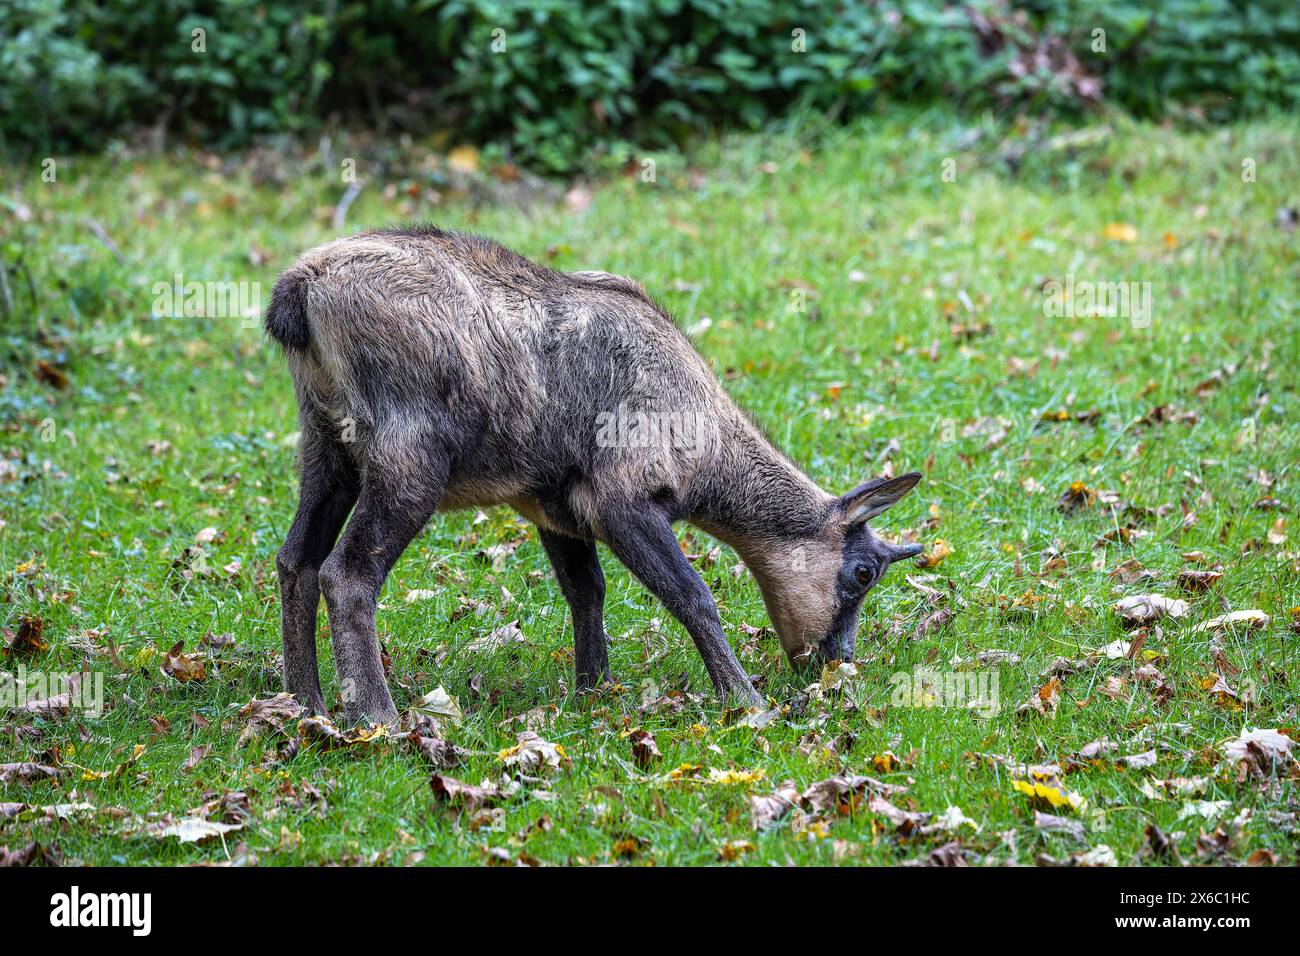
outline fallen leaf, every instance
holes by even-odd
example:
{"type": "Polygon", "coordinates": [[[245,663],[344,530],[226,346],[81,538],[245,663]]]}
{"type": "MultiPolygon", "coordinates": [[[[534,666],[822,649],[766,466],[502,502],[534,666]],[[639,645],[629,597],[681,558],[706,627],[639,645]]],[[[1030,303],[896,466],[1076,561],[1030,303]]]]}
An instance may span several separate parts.
{"type": "Polygon", "coordinates": [[[433,768],[440,769],[448,769],[461,763],[469,754],[450,742],[436,737],[424,736],[415,730],[407,735],[407,739],[433,768]]]}
{"type": "Polygon", "coordinates": [[[883,753],[873,757],[872,762],[873,769],[881,773],[887,773],[898,769],[900,762],[896,755],[889,751],[884,751],[883,753]]]}
{"type": "Polygon", "coordinates": [[[1258,776],[1268,776],[1276,769],[1282,769],[1294,759],[1292,752],[1295,742],[1288,736],[1275,729],[1244,730],[1238,737],[1223,744],[1224,756],[1235,764],[1244,764],[1249,773],[1258,776]]]}
{"type": "Polygon", "coordinates": [[[439,686],[423,696],[418,704],[414,705],[410,710],[416,715],[438,719],[445,719],[454,726],[462,722],[465,716],[456,699],[449,695],[443,686],[439,686]]]}
{"type": "Polygon", "coordinates": [[[17,632],[5,629],[5,655],[12,657],[30,657],[48,650],[48,644],[43,640],[44,622],[42,618],[35,616],[24,616],[20,618],[17,632]]]}
{"type": "Polygon", "coordinates": [[[475,638],[470,641],[463,647],[466,652],[481,652],[497,650],[516,643],[523,644],[527,642],[519,627],[519,622],[516,620],[493,630],[489,633],[475,638]]]}
{"type": "Polygon", "coordinates": [[[430,779],[430,786],[436,798],[455,808],[473,812],[486,805],[494,803],[501,798],[502,794],[498,788],[492,785],[474,786],[464,783],[454,778],[434,773],[430,779]]]}
{"type": "Polygon", "coordinates": [[[7,784],[16,783],[24,785],[29,785],[40,780],[57,780],[62,773],[58,768],[34,762],[14,763],[0,764],[0,784],[7,784]]]}
{"type": "Polygon", "coordinates": [[[81,702],[80,686],[85,674],[78,673],[67,679],[64,692],[49,697],[28,699],[18,708],[22,712],[29,713],[51,719],[67,717],[70,713],[74,700],[81,702]]]}
{"type": "Polygon", "coordinates": [[[765,771],[761,769],[756,770],[730,769],[724,770],[716,768],[711,768],[708,773],[708,781],[723,785],[744,785],[761,781],[765,776],[765,771]]]}
{"type": "Polygon", "coordinates": [[[1090,506],[1096,500],[1096,492],[1088,487],[1082,481],[1075,481],[1070,484],[1066,490],[1057,501],[1057,509],[1067,513],[1076,512],[1090,506]]]}
{"type": "Polygon", "coordinates": [[[479,169],[480,154],[478,149],[471,145],[462,145],[454,148],[447,155],[448,166],[455,171],[466,174],[473,174],[479,169]]]}
{"type": "Polygon", "coordinates": [[[184,641],[179,641],[167,651],[161,666],[162,673],[172,677],[181,683],[206,680],[207,675],[203,659],[200,655],[188,656],[183,653],[184,641]]]}
{"type": "Polygon", "coordinates": [[[632,754],[635,763],[641,770],[647,770],[654,761],[661,759],[662,755],[652,734],[644,729],[635,729],[626,735],[631,742],[632,754]]]}
{"type": "Polygon", "coordinates": [[[289,693],[281,693],[269,698],[251,700],[238,711],[239,715],[247,719],[247,723],[237,742],[237,746],[242,746],[248,741],[269,731],[281,734],[288,734],[287,725],[298,720],[305,710],[289,693]]]}
{"type": "Polygon", "coordinates": [[[737,839],[726,842],[718,849],[718,858],[725,862],[735,861],[745,854],[754,852],[756,846],[750,841],[737,839]]]}
{"type": "Polygon", "coordinates": [[[889,794],[902,788],[889,786],[869,777],[850,774],[841,774],[813,783],[799,795],[798,803],[813,813],[832,813],[847,814],[853,810],[867,793],[889,794]]]}
{"type": "Polygon", "coordinates": [[[1034,811],[1034,824],[1040,830],[1051,833],[1062,833],[1072,838],[1082,845],[1087,841],[1083,824],[1077,820],[1053,814],[1034,811]]]}
{"type": "Polygon", "coordinates": [[[970,818],[957,806],[949,806],[940,814],[934,817],[931,823],[923,829],[926,833],[945,832],[958,832],[961,827],[968,827],[977,833],[981,829],[980,825],[970,818]]]}
{"type": "Polygon", "coordinates": [[[1038,782],[1015,780],[1013,784],[1014,789],[1026,795],[1032,803],[1042,804],[1052,809],[1067,808],[1078,812],[1086,809],[1087,801],[1076,793],[1038,782]]]}
{"type": "Polygon", "coordinates": [[[1154,622],[1166,616],[1177,618],[1184,616],[1188,612],[1189,604],[1183,600],[1169,598],[1159,594],[1147,594],[1123,598],[1113,605],[1113,610],[1130,626],[1154,622]]]}
{"type": "Polygon", "coordinates": [[[1022,715],[1035,713],[1050,717],[1054,717],[1057,711],[1062,685],[1058,678],[1052,677],[1048,682],[1031,695],[1027,703],[1017,708],[1017,714],[1022,715]]]}
{"type": "Polygon", "coordinates": [[[922,828],[930,818],[930,813],[920,813],[902,810],[884,797],[879,795],[873,795],[868,799],[867,807],[869,811],[885,818],[896,830],[901,836],[908,836],[922,828]]]}
{"type": "Polygon", "coordinates": [[[341,731],[329,717],[316,715],[301,718],[297,726],[299,737],[305,743],[313,743],[326,750],[346,748],[362,745],[368,745],[388,740],[391,735],[388,726],[384,724],[375,724],[368,727],[356,727],[341,731]]]}
{"type": "Polygon", "coordinates": [[[799,798],[799,793],[792,780],[787,780],[780,784],[772,794],[750,796],[751,823],[755,831],[766,830],[777,823],[794,808],[796,802],[799,798]]]}
{"type": "Polygon", "coordinates": [[[517,743],[512,747],[501,750],[497,756],[507,766],[516,768],[525,773],[548,772],[571,766],[572,762],[562,746],[548,742],[532,731],[525,730],[517,734],[517,743]]]}
{"type": "Polygon", "coordinates": [[[1261,629],[1269,624],[1270,616],[1259,610],[1243,610],[1229,613],[1203,622],[1194,628],[1194,633],[1214,632],[1238,628],[1245,630],[1261,629]]]}
{"type": "Polygon", "coordinates": [[[1219,570],[1203,569],[1186,569],[1179,572],[1176,581],[1178,586],[1189,593],[1202,593],[1210,589],[1222,579],[1224,573],[1219,570]]]}
{"type": "Polygon", "coordinates": [[[935,567],[954,553],[952,548],[945,540],[939,539],[934,541],[928,549],[916,559],[915,563],[918,568],[926,569],[935,567]]]}
{"type": "Polygon", "coordinates": [[[242,829],[243,823],[229,824],[208,820],[201,817],[190,816],[169,824],[154,824],[143,831],[160,839],[174,837],[181,843],[198,843],[242,829]]]}
{"type": "Polygon", "coordinates": [[[190,756],[182,766],[182,771],[188,771],[193,769],[198,766],[200,762],[206,758],[212,749],[212,745],[199,745],[191,747],[190,756]]]}
{"type": "Polygon", "coordinates": [[[833,661],[825,665],[818,683],[822,692],[846,688],[858,677],[857,666],[850,662],[833,661]]]}
{"type": "Polygon", "coordinates": [[[1070,865],[1084,867],[1108,867],[1117,865],[1117,859],[1113,851],[1108,845],[1101,844],[1082,853],[1073,855],[1070,859],[1070,865]]]}

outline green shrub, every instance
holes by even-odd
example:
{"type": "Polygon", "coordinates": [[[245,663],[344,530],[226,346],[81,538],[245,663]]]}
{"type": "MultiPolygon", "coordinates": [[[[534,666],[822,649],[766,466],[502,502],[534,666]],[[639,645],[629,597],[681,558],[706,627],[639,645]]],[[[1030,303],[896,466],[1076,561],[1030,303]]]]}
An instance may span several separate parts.
{"type": "Polygon", "coordinates": [[[837,0],[625,0],[590,5],[574,0],[307,0],[302,5],[256,0],[7,0],[0,13],[0,133],[11,143],[43,149],[99,147],[107,137],[152,125],[221,145],[316,125],[334,114],[390,129],[452,127],[460,137],[508,144],[516,162],[567,173],[595,147],[628,138],[651,148],[679,140],[695,129],[721,124],[757,126],[800,105],[840,118],[862,113],[887,100],[956,100],[971,108],[1078,111],[1104,99],[1146,115],[1162,115],[1173,105],[1202,110],[1210,119],[1300,104],[1300,10],[1289,0],[1265,0],[1240,8],[1231,0],[981,0],[949,5],[929,0],[868,3],[837,0]],[[206,52],[192,50],[194,29],[206,30],[206,52]],[[1105,53],[1092,50],[1097,28],[1107,31],[1105,53]]]}

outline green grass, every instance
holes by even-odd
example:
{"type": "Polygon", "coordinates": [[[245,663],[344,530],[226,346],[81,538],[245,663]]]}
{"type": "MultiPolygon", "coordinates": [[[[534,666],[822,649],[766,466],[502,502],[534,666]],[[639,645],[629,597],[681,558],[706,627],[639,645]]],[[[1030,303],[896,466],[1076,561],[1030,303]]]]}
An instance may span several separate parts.
{"type": "MultiPolygon", "coordinates": [[[[1071,769],[1061,783],[1089,801],[1077,820],[1122,863],[1151,862],[1144,829],[1155,823],[1191,861],[1201,832],[1234,831],[1231,860],[1265,849],[1294,863],[1296,778],[1241,780],[1220,747],[1246,727],[1296,728],[1298,542],[1294,513],[1254,507],[1265,496],[1297,503],[1297,237],[1274,224],[1279,208],[1295,202],[1298,123],[1284,119],[1190,134],[1113,119],[1109,136],[1077,150],[1031,149],[1012,175],[992,134],[964,152],[952,117],[924,114],[832,135],[815,148],[794,135],[729,140],[659,167],[657,184],[632,177],[597,186],[585,212],[542,198],[532,205],[477,203],[444,186],[433,204],[425,174],[390,173],[391,191],[357,146],[364,188],[348,215],[348,230],[415,217],[482,232],[559,269],[604,269],[636,277],[674,312],[731,390],[825,489],[843,492],[884,466],[926,472],[922,487],[877,524],[953,547],[931,583],[966,602],[946,627],[915,637],[931,606],[897,566],[866,602],[855,679],[844,696],[800,698],[817,675],[792,673],[770,633],[757,589],[728,551],[698,564],[745,665],[790,712],[762,730],[726,723],[687,635],[603,549],[615,687],[591,697],[573,695],[567,610],[532,529],[506,510],[438,516],[395,567],[378,613],[399,708],[441,684],[466,710],[445,735],[472,754],[448,774],[473,784],[507,773],[496,753],[515,742],[514,715],[554,706],[541,735],[567,749],[572,767],[503,801],[504,816],[481,827],[434,801],[424,760],[405,745],[298,754],[272,763],[280,738],[238,746],[237,705],[278,692],[279,609],[273,558],[295,508],[294,400],[282,358],[236,319],[152,319],[153,284],[173,277],[271,282],[299,251],[333,236],[327,210],[343,190],[312,162],[260,157],[224,164],[196,155],[61,160],[56,183],[42,183],[39,165],[3,170],[0,222],[15,310],[6,321],[0,419],[7,474],[0,475],[0,620],[41,617],[49,650],[21,659],[28,670],[102,672],[109,711],[101,719],[0,716],[3,757],[111,769],[144,743],[144,756],[114,778],[0,785],[0,800],[40,805],[86,799],[101,810],[58,825],[24,817],[0,825],[0,846],[41,842],[67,860],[99,864],[221,861],[241,843],[263,863],[369,862],[484,863],[491,847],[546,863],[711,864],[728,841],[751,841],[741,863],[891,863],[920,858],[952,836],[904,837],[864,805],[823,825],[751,831],[748,799],[792,778],[800,789],[846,769],[907,787],[897,806],[938,813],[955,804],[981,827],[959,833],[972,863],[1064,858],[1084,847],[1040,831],[1009,770],[969,759],[978,752],[1049,764],[1104,736],[1127,754],[1158,748],[1155,767],[1125,770],[1106,760],[1071,769]],[[1147,591],[1187,598],[1190,612],[1150,633],[1143,652],[1171,684],[1173,698],[1160,706],[1126,660],[1104,660],[1066,676],[1056,716],[1016,716],[1055,657],[1078,658],[1123,636],[1112,602],[1147,591]],[[998,669],[1001,712],[983,721],[962,708],[893,706],[890,676],[993,647],[1022,658],[998,669]],[[1151,281],[1155,321],[1045,317],[1042,283],[1069,274],[1092,281],[1151,281]],[[132,834],[160,812],[178,816],[227,791],[247,791],[252,815],[242,831],[198,845],[132,834]],[[1220,638],[1244,704],[1224,705],[1201,686],[1216,664],[1202,620],[1241,608],[1267,612],[1267,627],[1220,638]],[[192,653],[207,632],[235,636],[205,682],[182,684],[159,672],[165,649],[181,640],[192,653]],[[1218,819],[1180,818],[1185,801],[1143,796],[1146,781],[1207,776],[1203,801],[1230,801],[1218,819]],[[1181,595],[1173,581],[1193,549],[1223,563],[1223,578],[1207,595],[1181,595]],[[1119,518],[1101,504],[1066,514],[1056,500],[1076,480],[1135,506],[1119,518]],[[756,783],[667,782],[679,764],[763,772],[756,783]],[[528,644],[486,653],[466,652],[470,639],[517,618],[528,644]],[[180,576],[172,565],[208,526],[220,535],[202,548],[211,575],[180,576]],[[623,731],[651,730],[664,757],[643,773],[623,731]],[[655,690],[690,689],[681,712],[639,709],[655,690]],[[1151,580],[1118,584],[1106,572],[1131,557],[1153,572],[1151,580]],[[1196,422],[1139,423],[1155,406],[1195,412],[1196,422]],[[1143,533],[1124,546],[1095,547],[1101,536],[1131,522],[1143,533]],[[498,570],[479,555],[487,546],[523,539],[498,570]],[[62,367],[65,389],[33,377],[40,359],[62,367]],[[127,260],[120,264],[83,224],[99,222],[127,260]],[[1097,412],[1093,421],[1039,422],[1056,410],[1097,412]],[[1237,367],[1216,389],[1196,387],[1228,363],[1237,367]],[[1106,238],[1111,223],[1133,225],[1135,242],[1106,238]],[[904,762],[892,771],[871,766],[887,750],[904,762]],[[181,769],[196,745],[212,748],[193,769],[181,769]],[[1110,676],[1127,680],[1115,698],[1100,692],[1110,676]],[[808,311],[791,310],[795,289],[807,289],[808,311]],[[1256,160],[1256,182],[1241,181],[1245,157],[1256,160]],[[941,178],[946,157],[956,159],[956,182],[941,178]],[[21,256],[40,299],[30,304],[21,256]],[[295,799],[309,783],[324,801],[295,799]],[[1042,574],[1052,547],[1064,563],[1042,574]],[[407,604],[412,588],[437,596],[407,604]]],[[[687,550],[707,556],[713,542],[683,527],[687,550]]],[[[331,701],[338,691],[322,634],[323,684],[331,701]]]]}

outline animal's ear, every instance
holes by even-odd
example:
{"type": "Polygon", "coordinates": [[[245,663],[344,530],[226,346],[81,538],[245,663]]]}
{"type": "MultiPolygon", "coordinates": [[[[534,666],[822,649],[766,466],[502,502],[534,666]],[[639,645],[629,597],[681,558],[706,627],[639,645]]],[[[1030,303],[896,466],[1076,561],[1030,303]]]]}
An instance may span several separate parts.
{"type": "Polygon", "coordinates": [[[918,484],[922,476],[918,471],[896,477],[872,479],[840,498],[839,503],[848,524],[860,523],[876,516],[889,509],[918,484]]]}

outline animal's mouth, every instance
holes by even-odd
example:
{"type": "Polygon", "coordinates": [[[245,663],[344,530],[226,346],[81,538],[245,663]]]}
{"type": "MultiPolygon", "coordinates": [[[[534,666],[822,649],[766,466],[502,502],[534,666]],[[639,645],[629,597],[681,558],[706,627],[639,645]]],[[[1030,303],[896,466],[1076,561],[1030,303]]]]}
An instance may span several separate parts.
{"type": "Polygon", "coordinates": [[[811,667],[816,661],[818,650],[814,645],[805,643],[801,648],[786,650],[787,657],[792,667],[797,671],[811,667]]]}

